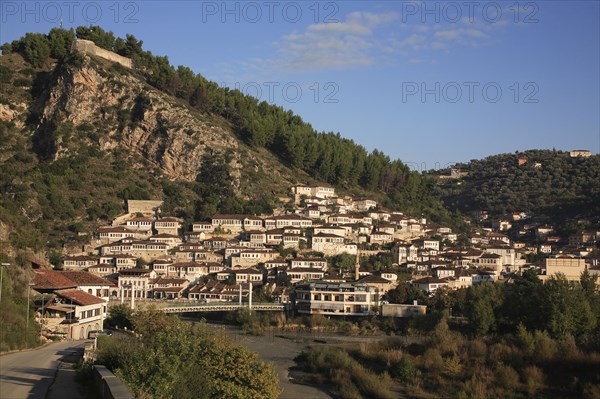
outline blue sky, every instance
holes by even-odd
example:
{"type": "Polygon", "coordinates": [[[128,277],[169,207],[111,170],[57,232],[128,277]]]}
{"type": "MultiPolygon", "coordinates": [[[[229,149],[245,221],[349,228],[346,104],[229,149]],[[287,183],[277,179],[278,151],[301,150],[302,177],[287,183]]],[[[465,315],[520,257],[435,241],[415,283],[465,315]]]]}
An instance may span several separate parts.
{"type": "Polygon", "coordinates": [[[356,1],[236,2],[188,1],[24,2],[1,1],[0,32],[2,42],[14,40],[27,32],[46,32],[62,18],[64,27],[97,24],[121,37],[130,32],[144,41],[144,47],[159,55],[167,55],[173,64],[188,66],[209,79],[293,110],[318,130],[338,132],[371,150],[377,148],[419,170],[436,168],[497,153],[537,148],[600,150],[600,1],[462,1],[452,2],[356,1]]]}

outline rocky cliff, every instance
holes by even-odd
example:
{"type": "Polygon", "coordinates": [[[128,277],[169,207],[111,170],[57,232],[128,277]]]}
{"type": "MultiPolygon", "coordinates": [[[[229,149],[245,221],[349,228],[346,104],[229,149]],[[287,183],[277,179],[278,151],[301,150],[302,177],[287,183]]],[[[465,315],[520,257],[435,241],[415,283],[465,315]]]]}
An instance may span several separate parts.
{"type": "Polygon", "coordinates": [[[227,121],[218,116],[197,111],[184,102],[148,85],[142,76],[117,64],[92,56],[79,54],[75,59],[55,66],[53,70],[40,74],[33,83],[31,102],[10,105],[0,104],[0,120],[13,123],[31,134],[34,149],[41,158],[55,160],[77,151],[82,144],[91,144],[103,150],[124,149],[135,166],[154,169],[156,173],[172,180],[194,181],[201,164],[207,154],[227,155],[236,191],[247,198],[253,193],[246,188],[262,190],[266,187],[282,195],[298,178],[307,179],[306,175],[285,167],[269,151],[249,147],[237,139],[227,121]],[[261,181],[252,181],[257,174],[261,176],[261,181]]]}
{"type": "Polygon", "coordinates": [[[69,145],[74,135],[56,135],[57,127],[70,122],[75,131],[91,133],[87,136],[80,134],[79,139],[90,141],[96,140],[101,149],[106,150],[122,146],[133,154],[140,155],[151,164],[159,168],[165,176],[174,179],[194,180],[204,155],[209,151],[223,155],[228,150],[233,156],[232,169],[239,179],[241,165],[239,143],[230,132],[223,121],[210,115],[200,114],[146,84],[133,74],[115,67],[109,63],[83,56],[82,65],[62,65],[48,83],[41,101],[36,105],[39,116],[39,122],[34,134],[44,146],[48,155],[58,159],[73,149],[69,145]]]}

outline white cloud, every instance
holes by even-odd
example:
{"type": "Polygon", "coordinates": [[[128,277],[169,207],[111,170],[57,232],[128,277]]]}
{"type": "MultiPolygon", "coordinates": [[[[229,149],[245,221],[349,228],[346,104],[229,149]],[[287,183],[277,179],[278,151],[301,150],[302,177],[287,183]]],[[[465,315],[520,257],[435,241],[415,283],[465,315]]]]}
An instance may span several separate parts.
{"type": "Polygon", "coordinates": [[[310,24],[303,33],[294,33],[286,35],[276,44],[278,51],[278,59],[274,64],[280,68],[298,70],[310,70],[332,68],[342,68],[372,64],[376,56],[373,52],[378,49],[385,52],[375,33],[377,29],[397,19],[398,15],[394,13],[386,13],[378,14],[363,12],[351,12],[347,17],[345,21],[334,23],[310,24]]]}
{"type": "Polygon", "coordinates": [[[281,37],[273,43],[275,55],[267,60],[250,60],[250,64],[255,63],[255,68],[246,65],[247,70],[260,70],[264,72],[284,72],[311,71],[327,69],[341,69],[366,66],[381,62],[395,62],[422,63],[424,59],[436,62],[435,58],[442,51],[449,52],[453,47],[460,46],[477,47],[484,44],[489,44],[496,30],[506,24],[486,24],[479,21],[470,21],[464,18],[459,23],[435,24],[430,25],[421,23],[412,24],[401,23],[399,14],[392,12],[375,13],[355,11],[348,14],[337,23],[328,23],[310,24],[302,30],[289,33],[281,37]]]}

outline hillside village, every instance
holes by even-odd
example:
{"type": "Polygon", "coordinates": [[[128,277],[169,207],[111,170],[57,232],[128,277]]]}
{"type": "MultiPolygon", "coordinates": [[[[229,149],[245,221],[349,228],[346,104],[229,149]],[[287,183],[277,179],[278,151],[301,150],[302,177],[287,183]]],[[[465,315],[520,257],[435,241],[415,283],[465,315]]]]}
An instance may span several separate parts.
{"type": "MultiPolygon", "coordinates": [[[[600,231],[587,231],[571,236],[567,245],[561,245],[560,237],[554,237],[552,226],[527,224],[523,228],[525,233],[531,232],[542,243],[537,246],[512,240],[502,232],[528,216],[517,212],[493,223],[493,228],[473,228],[468,245],[458,245],[459,237],[448,227],[428,223],[426,219],[383,210],[371,199],[336,195],[335,189],[325,185],[298,185],[291,187],[292,212],[279,211],[267,216],[217,214],[210,220],[185,226],[181,219],[161,214],[162,201],[129,200],[127,213],[116,218],[111,225],[99,227],[81,253],[69,253],[55,271],[38,262],[33,288],[52,299],[42,301],[45,328],[50,332],[60,331],[72,338],[85,338],[90,330],[102,328],[109,300],[131,303],[152,300],[182,300],[202,302],[236,301],[253,289],[264,300],[287,304],[299,314],[322,314],[330,316],[367,316],[376,314],[386,302],[385,293],[399,284],[410,284],[432,296],[436,290],[466,288],[483,281],[510,281],[511,275],[533,267],[542,279],[561,272],[570,280],[578,280],[584,269],[600,275],[599,259],[586,259],[600,236],[600,231]],[[543,254],[543,263],[527,263],[528,254],[543,254]],[[389,260],[374,268],[365,259],[383,257],[389,260]]],[[[395,311],[396,316],[424,312],[423,307],[395,311]]],[[[479,217],[483,222],[487,217],[483,212],[479,217]]]]}

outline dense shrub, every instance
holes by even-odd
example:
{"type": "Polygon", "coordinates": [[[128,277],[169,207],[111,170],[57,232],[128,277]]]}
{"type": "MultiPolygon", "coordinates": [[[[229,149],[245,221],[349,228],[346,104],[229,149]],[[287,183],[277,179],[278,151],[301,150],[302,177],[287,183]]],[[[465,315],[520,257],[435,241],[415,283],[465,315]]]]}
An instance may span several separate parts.
{"type": "Polygon", "coordinates": [[[98,361],[113,370],[115,374],[123,379],[136,396],[159,398],[201,398],[264,399],[276,398],[280,392],[277,376],[272,368],[257,359],[257,355],[245,348],[236,346],[227,340],[209,333],[205,326],[197,326],[172,318],[157,310],[149,310],[136,313],[133,319],[133,325],[140,338],[116,339],[112,337],[105,337],[99,341],[98,361]]]}

